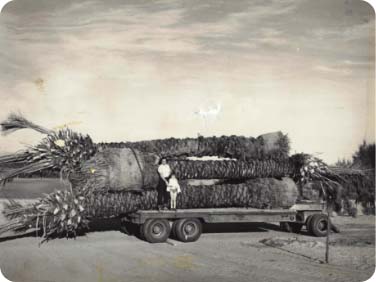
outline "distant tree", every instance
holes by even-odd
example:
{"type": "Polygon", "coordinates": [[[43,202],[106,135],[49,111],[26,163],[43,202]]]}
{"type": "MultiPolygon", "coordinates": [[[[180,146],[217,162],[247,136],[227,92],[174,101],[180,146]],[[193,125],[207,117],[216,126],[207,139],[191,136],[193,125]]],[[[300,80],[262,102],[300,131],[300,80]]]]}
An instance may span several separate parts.
{"type": "Polygon", "coordinates": [[[366,213],[371,214],[369,213],[375,214],[375,143],[371,144],[367,144],[364,140],[363,143],[359,147],[357,152],[353,156],[353,167],[366,170],[366,176],[367,174],[366,180],[362,188],[358,192],[359,196],[358,200],[362,203],[366,213]]]}
{"type": "Polygon", "coordinates": [[[354,166],[363,169],[375,169],[375,143],[371,144],[367,144],[366,141],[362,141],[364,142],[359,146],[358,150],[353,156],[353,162],[354,166]]]}
{"type": "Polygon", "coordinates": [[[344,158],[342,159],[338,159],[336,163],[335,164],[336,167],[350,168],[353,164],[354,163],[350,160],[344,158]]]}

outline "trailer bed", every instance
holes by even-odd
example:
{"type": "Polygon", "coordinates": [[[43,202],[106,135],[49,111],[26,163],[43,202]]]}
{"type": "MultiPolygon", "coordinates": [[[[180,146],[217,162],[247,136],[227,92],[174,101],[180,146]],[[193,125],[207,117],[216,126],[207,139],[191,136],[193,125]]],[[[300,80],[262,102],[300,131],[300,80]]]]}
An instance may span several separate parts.
{"type": "Polygon", "coordinates": [[[294,221],[297,213],[295,210],[285,209],[266,209],[244,208],[207,208],[203,209],[179,209],[175,211],[173,210],[141,210],[129,215],[128,220],[137,224],[142,224],[149,219],[169,219],[192,218],[198,218],[207,223],[236,222],[271,222],[294,221]]]}
{"type": "Polygon", "coordinates": [[[151,243],[158,243],[165,242],[171,233],[179,240],[183,242],[192,242],[197,240],[201,235],[203,228],[203,223],[235,223],[258,222],[279,222],[283,231],[299,233],[303,225],[307,226],[308,231],[316,236],[324,236],[328,225],[327,217],[322,212],[322,207],[321,203],[317,203],[305,201],[300,201],[288,209],[267,209],[245,208],[213,208],[191,209],[165,210],[140,210],[131,214],[126,215],[123,219],[125,231],[126,229],[126,223],[132,223],[138,225],[140,237],[151,243]]]}

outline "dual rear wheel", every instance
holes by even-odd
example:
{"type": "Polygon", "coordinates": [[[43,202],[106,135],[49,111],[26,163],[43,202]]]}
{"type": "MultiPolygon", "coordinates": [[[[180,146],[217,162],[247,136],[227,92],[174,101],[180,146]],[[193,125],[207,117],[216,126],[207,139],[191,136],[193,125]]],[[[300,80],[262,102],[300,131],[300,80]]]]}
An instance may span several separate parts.
{"type": "Polygon", "coordinates": [[[166,241],[169,236],[171,231],[171,227],[169,221],[165,219],[148,219],[144,224],[140,225],[140,237],[145,240],[151,243],[161,243],[166,241]]]}
{"type": "Polygon", "coordinates": [[[185,242],[193,242],[198,240],[202,232],[202,224],[200,220],[195,218],[190,218],[186,219],[180,219],[174,222],[173,225],[173,233],[174,237],[180,241],[185,242]]]}
{"type": "Polygon", "coordinates": [[[147,220],[144,224],[140,225],[140,237],[145,240],[151,243],[161,243],[166,241],[169,237],[171,232],[174,237],[179,240],[183,242],[193,242],[197,240],[200,236],[202,232],[202,224],[200,220],[195,218],[188,218],[186,219],[179,219],[173,222],[172,229],[169,221],[165,219],[151,219],[147,220]]]}

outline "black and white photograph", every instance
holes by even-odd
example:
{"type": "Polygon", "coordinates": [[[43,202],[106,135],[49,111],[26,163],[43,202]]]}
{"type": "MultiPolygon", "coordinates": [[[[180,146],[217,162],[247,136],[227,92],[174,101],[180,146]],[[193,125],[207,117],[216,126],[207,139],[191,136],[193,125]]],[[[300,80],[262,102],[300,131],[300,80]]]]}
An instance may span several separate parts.
{"type": "Polygon", "coordinates": [[[375,11],[369,2],[358,0],[13,0],[0,2],[0,277],[15,282],[202,282],[292,282],[361,282],[371,279],[375,271],[375,11]]]}

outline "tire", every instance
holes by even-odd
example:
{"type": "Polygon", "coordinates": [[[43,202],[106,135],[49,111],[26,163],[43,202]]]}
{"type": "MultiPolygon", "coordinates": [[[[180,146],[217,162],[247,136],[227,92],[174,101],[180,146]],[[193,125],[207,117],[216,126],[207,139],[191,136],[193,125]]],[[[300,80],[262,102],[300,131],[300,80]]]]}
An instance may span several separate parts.
{"type": "Polygon", "coordinates": [[[310,234],[315,236],[318,237],[323,237],[327,235],[328,219],[327,215],[323,214],[314,214],[309,222],[308,230],[310,234]]]}
{"type": "Polygon", "coordinates": [[[144,235],[143,232],[143,225],[139,225],[139,229],[137,235],[138,238],[139,236],[139,239],[144,240],[146,240],[144,235]]]}
{"type": "Polygon", "coordinates": [[[311,216],[308,216],[305,223],[307,231],[309,232],[309,229],[310,223],[312,219],[313,215],[309,215],[311,216]]]}
{"type": "Polygon", "coordinates": [[[178,240],[176,233],[176,226],[179,220],[175,220],[174,222],[173,220],[171,231],[170,238],[177,240],[178,240]]]}
{"type": "Polygon", "coordinates": [[[200,220],[195,218],[190,218],[188,219],[180,219],[175,222],[174,227],[174,234],[178,240],[182,241],[183,242],[193,242],[197,240],[201,236],[202,230],[202,224],[200,220]]]}
{"type": "Polygon", "coordinates": [[[140,232],[140,236],[150,243],[162,243],[166,241],[170,234],[171,230],[171,229],[170,225],[168,221],[164,219],[148,219],[142,226],[141,224],[140,232]]]}
{"type": "Polygon", "coordinates": [[[283,231],[291,233],[299,233],[301,231],[303,224],[294,222],[280,222],[280,227],[282,230],[283,231]]]}

